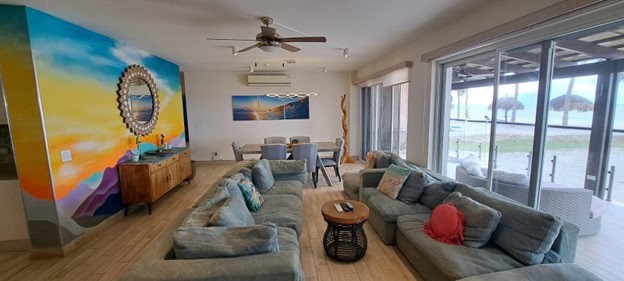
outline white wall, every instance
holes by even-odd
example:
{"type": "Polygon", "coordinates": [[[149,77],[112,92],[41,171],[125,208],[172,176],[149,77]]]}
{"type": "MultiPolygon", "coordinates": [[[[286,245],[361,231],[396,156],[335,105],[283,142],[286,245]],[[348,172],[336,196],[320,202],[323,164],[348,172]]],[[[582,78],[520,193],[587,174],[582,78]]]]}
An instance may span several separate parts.
{"type": "MultiPolygon", "coordinates": [[[[200,161],[212,160],[212,153],[217,152],[226,160],[234,160],[231,144],[232,140],[238,140],[241,144],[252,143],[262,143],[264,138],[268,136],[281,136],[310,135],[312,141],[333,141],[338,137],[342,136],[340,101],[340,95],[345,94],[352,96],[355,88],[351,86],[349,73],[327,73],[297,72],[291,87],[248,87],[245,79],[249,73],[225,72],[184,72],[191,155],[192,159],[200,161]],[[246,121],[233,121],[232,108],[232,95],[263,95],[270,92],[316,92],[321,95],[310,98],[310,119],[306,120],[246,121]]],[[[351,146],[352,152],[358,150],[360,146],[351,146]]]]}
{"type": "MultiPolygon", "coordinates": [[[[431,28],[429,32],[420,36],[418,40],[389,52],[385,56],[374,62],[367,65],[356,72],[356,77],[360,78],[398,63],[409,60],[414,62],[410,75],[408,137],[407,159],[423,166],[429,166],[431,162],[431,148],[430,143],[440,141],[432,135],[432,116],[435,112],[432,106],[431,91],[431,63],[420,62],[422,55],[460,40],[547,7],[561,1],[555,0],[526,0],[522,1],[510,0],[490,1],[491,4],[463,17],[453,19],[445,25],[437,28],[431,28]]],[[[351,126],[360,126],[355,123],[351,126]]]]}

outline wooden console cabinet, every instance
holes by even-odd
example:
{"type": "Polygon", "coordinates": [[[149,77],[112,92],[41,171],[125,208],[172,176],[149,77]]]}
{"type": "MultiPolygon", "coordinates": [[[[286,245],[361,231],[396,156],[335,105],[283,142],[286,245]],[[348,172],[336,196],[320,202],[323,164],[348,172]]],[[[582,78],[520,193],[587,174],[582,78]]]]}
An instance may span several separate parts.
{"type": "Polygon", "coordinates": [[[118,166],[122,201],[126,208],[125,212],[127,214],[129,204],[143,203],[147,203],[149,214],[151,214],[151,203],[155,201],[180,183],[185,180],[189,182],[188,178],[191,174],[191,164],[189,148],[174,148],[171,152],[160,156],[152,156],[148,155],[143,159],[137,162],[127,162],[118,166]]]}

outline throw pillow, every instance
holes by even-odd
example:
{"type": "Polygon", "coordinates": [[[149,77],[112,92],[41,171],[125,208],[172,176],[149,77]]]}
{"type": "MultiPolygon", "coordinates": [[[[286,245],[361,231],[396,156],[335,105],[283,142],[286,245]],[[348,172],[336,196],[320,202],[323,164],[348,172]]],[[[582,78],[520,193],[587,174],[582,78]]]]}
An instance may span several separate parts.
{"type": "Polygon", "coordinates": [[[419,202],[424,205],[430,209],[434,209],[437,205],[441,204],[446,197],[455,190],[457,183],[453,181],[440,181],[426,186],[421,196],[420,197],[419,202]]]}
{"type": "Polygon", "coordinates": [[[407,204],[416,204],[424,191],[425,187],[438,181],[418,168],[412,166],[410,174],[404,183],[403,187],[400,191],[396,199],[407,204]]]}
{"type": "Polygon", "coordinates": [[[465,222],[463,235],[464,239],[463,244],[469,247],[475,248],[479,248],[487,244],[492,234],[495,230],[501,218],[501,213],[494,209],[478,202],[466,196],[464,196],[459,192],[452,192],[442,203],[452,203],[464,214],[465,222]]]}
{"type": "Polygon", "coordinates": [[[216,211],[212,216],[209,221],[208,226],[247,226],[254,225],[255,221],[247,208],[244,200],[242,196],[236,195],[232,195],[224,202],[223,206],[216,211]]]}
{"type": "Polygon", "coordinates": [[[411,170],[407,168],[396,166],[398,165],[391,164],[386,170],[377,188],[378,191],[388,196],[393,199],[396,199],[400,191],[403,186],[403,184],[410,174],[411,170]]]}
{"type": "Polygon", "coordinates": [[[275,182],[268,159],[262,159],[255,164],[252,169],[253,173],[253,180],[256,187],[260,193],[267,193],[273,186],[275,182]]]}
{"type": "Polygon", "coordinates": [[[461,245],[463,239],[462,232],[463,234],[464,215],[451,203],[447,203],[445,204],[441,204],[434,209],[432,213],[429,221],[425,224],[424,229],[425,233],[432,238],[440,242],[448,244],[461,245]]]}
{"type": "Polygon", "coordinates": [[[363,168],[370,169],[375,167],[375,156],[373,152],[374,151],[368,151],[366,155],[366,160],[365,167],[363,168]]]}
{"type": "Polygon", "coordinates": [[[251,169],[246,167],[242,167],[244,168],[241,168],[240,173],[244,176],[252,181],[253,181],[253,173],[251,169]]]}
{"type": "MultiPolygon", "coordinates": [[[[529,177],[525,174],[524,174],[509,172],[503,170],[499,170],[495,169],[493,172],[493,181],[496,182],[500,182],[513,184],[523,186],[529,186],[529,177]]],[[[486,173],[487,175],[487,171],[486,169],[486,173]]]]}
{"type": "Polygon", "coordinates": [[[386,152],[378,151],[373,151],[373,152],[375,156],[375,164],[374,168],[385,168],[389,167],[392,163],[391,155],[384,153],[386,152]]]}
{"type": "Polygon", "coordinates": [[[176,259],[200,259],[209,258],[232,257],[265,253],[272,252],[278,252],[279,248],[276,225],[272,223],[265,223],[265,224],[242,227],[182,227],[177,229],[174,235],[173,242],[173,247],[176,259]]]}
{"type": "Polygon", "coordinates": [[[259,211],[264,201],[264,199],[260,193],[256,189],[253,183],[248,179],[243,179],[238,184],[241,190],[246,203],[247,207],[250,211],[255,212],[259,211]]]}
{"type": "Polygon", "coordinates": [[[464,168],[467,172],[469,174],[477,176],[483,178],[485,177],[481,169],[481,166],[480,161],[476,155],[475,154],[471,154],[467,157],[459,160],[459,162],[460,166],[464,168]]]}

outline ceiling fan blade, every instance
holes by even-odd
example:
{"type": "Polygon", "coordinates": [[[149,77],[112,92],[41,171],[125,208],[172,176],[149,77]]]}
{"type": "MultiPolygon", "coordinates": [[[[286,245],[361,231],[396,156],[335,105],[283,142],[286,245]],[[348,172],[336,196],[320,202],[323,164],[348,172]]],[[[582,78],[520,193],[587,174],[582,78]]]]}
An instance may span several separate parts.
{"type": "Polygon", "coordinates": [[[276,29],[266,26],[261,26],[262,37],[267,39],[271,39],[271,40],[275,39],[276,29]]]}
{"type": "Polygon", "coordinates": [[[241,41],[254,42],[258,40],[254,39],[236,39],[220,38],[207,38],[205,39],[210,40],[227,41],[241,41]]]}
{"type": "Polygon", "coordinates": [[[284,43],[282,43],[281,42],[280,47],[284,49],[292,52],[296,52],[300,50],[301,50],[301,49],[292,45],[284,43]]]}
{"type": "Polygon", "coordinates": [[[238,51],[238,53],[240,53],[245,52],[257,47],[259,45],[255,44],[254,45],[247,47],[238,51]]]}
{"type": "Polygon", "coordinates": [[[277,38],[274,40],[281,42],[321,42],[323,43],[327,41],[325,37],[288,37],[284,38],[277,38]]]}

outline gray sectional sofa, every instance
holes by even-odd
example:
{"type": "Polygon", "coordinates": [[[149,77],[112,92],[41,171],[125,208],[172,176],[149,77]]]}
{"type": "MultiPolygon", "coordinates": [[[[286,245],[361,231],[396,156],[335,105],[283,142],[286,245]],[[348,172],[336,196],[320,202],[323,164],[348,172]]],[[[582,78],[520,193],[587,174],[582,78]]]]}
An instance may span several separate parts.
{"type": "Polygon", "coordinates": [[[275,182],[262,195],[265,201],[257,213],[251,213],[245,208],[223,211],[228,202],[236,200],[244,200],[238,185],[243,176],[251,177],[254,182],[260,180],[255,168],[256,161],[240,161],[231,169],[194,204],[193,208],[185,210],[180,214],[146,246],[144,251],[136,258],[136,262],[122,276],[121,280],[305,280],[300,259],[299,236],[302,230],[303,221],[302,214],[302,189],[307,180],[306,165],[305,161],[295,160],[269,160],[270,170],[275,182]],[[254,224],[241,227],[209,226],[218,214],[234,220],[250,216],[254,224]],[[260,245],[248,245],[250,238],[249,233],[259,233],[267,229],[273,230],[272,240],[260,245]],[[213,249],[229,253],[238,251],[246,253],[260,247],[273,249],[268,251],[224,257],[197,258],[197,255],[213,254],[213,249]],[[211,244],[210,240],[193,232],[206,233],[207,230],[214,232],[226,231],[229,235],[211,244]],[[181,241],[180,233],[187,235],[190,239],[181,241]],[[203,245],[200,240],[208,240],[203,245]]]}
{"type": "Polygon", "coordinates": [[[402,200],[390,198],[376,189],[386,170],[385,168],[376,168],[362,169],[357,173],[343,174],[345,194],[351,198],[357,194],[360,200],[369,207],[369,223],[386,244],[396,244],[410,262],[425,280],[456,280],[464,278],[471,280],[536,280],[535,275],[553,280],[600,280],[597,276],[574,264],[579,228],[552,215],[528,207],[481,187],[474,187],[454,181],[427,169],[417,167],[408,163],[403,163],[413,170],[397,197],[402,200]],[[464,245],[452,245],[439,242],[428,236],[423,229],[425,224],[430,218],[432,210],[455,191],[481,204],[496,210],[501,214],[499,221],[485,245],[477,248],[464,245]],[[404,193],[412,196],[401,196],[406,188],[413,190],[404,193]]]}

